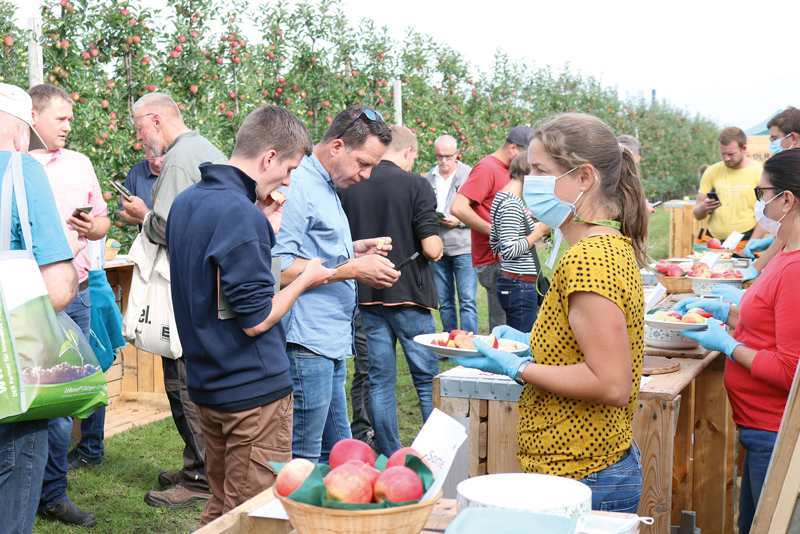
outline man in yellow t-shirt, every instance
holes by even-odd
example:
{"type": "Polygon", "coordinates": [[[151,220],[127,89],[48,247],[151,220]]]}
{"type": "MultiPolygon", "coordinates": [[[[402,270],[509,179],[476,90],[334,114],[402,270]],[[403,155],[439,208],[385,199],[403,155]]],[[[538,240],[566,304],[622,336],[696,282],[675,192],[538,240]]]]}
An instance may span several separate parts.
{"type": "Polygon", "coordinates": [[[761,164],[752,160],[745,154],[747,138],[743,131],[736,127],[726,127],[719,136],[720,152],[723,161],[709,167],[703,174],[693,212],[694,217],[698,220],[703,220],[710,214],[706,236],[699,241],[704,242],[713,236],[723,242],[734,230],[746,235],[736,250],[742,249],[748,240],[762,238],[766,233],[756,222],[754,208],[756,199],[753,189],[758,185],[762,171],[761,164]],[[711,191],[716,193],[718,201],[708,197],[711,191]]]}

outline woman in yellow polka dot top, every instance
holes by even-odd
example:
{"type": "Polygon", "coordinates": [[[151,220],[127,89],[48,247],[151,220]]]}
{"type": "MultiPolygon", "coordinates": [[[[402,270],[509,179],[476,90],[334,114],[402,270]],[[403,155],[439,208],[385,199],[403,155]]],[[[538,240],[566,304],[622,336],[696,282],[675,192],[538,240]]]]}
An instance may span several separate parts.
{"type": "Polygon", "coordinates": [[[532,172],[525,180],[523,196],[534,217],[555,230],[554,251],[563,237],[571,245],[554,270],[552,283],[530,335],[502,325],[493,331],[498,337],[531,343],[531,353],[519,356],[475,342],[483,357],[456,360],[459,364],[509,376],[525,386],[519,402],[520,417],[517,429],[518,457],[524,472],[558,475],[578,480],[593,489],[593,509],[636,513],[642,486],[641,457],[633,438],[631,426],[638,398],[643,358],[643,299],[642,280],[637,262],[645,264],[649,213],[632,152],[618,144],[612,131],[600,119],[584,114],[561,114],[534,131],[528,154],[532,172]]]}

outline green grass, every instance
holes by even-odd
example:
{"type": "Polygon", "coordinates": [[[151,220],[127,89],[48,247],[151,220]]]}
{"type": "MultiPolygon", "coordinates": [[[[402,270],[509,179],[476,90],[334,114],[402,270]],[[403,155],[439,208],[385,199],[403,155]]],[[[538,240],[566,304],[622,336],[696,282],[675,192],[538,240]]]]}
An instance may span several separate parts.
{"type": "MultiPolygon", "coordinates": [[[[191,532],[198,526],[201,512],[201,507],[175,511],[150,507],[142,500],[147,491],[160,489],[156,480],[158,473],[163,469],[176,470],[181,468],[183,443],[170,417],[161,421],[131,429],[106,440],[106,460],[101,468],[87,467],[69,475],[68,495],[77,506],[98,516],[98,525],[90,530],[37,520],[34,530],[36,534],[75,534],[89,532],[115,534],[167,534],[191,532]]],[[[398,417],[401,443],[406,447],[411,444],[422,425],[419,403],[403,353],[398,344],[398,364],[397,381],[398,417]]],[[[651,216],[650,231],[650,255],[655,259],[667,258],[668,253],[669,227],[669,214],[660,208],[651,216]]],[[[488,335],[488,316],[485,290],[478,286],[479,331],[488,335]]],[[[346,385],[348,396],[353,372],[353,359],[347,361],[349,381],[346,385]]],[[[455,366],[448,361],[440,362],[440,372],[455,366]]],[[[434,312],[438,332],[442,330],[439,314],[434,312]]],[[[544,252],[542,261],[547,260],[544,252]]]]}

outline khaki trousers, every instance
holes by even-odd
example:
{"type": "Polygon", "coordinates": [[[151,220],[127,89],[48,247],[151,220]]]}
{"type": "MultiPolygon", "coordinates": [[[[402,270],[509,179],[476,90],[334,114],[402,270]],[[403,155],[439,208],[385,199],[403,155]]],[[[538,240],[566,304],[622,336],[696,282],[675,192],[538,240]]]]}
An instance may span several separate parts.
{"type": "Polygon", "coordinates": [[[205,465],[212,496],[204,508],[200,523],[201,527],[272,486],[277,474],[268,462],[289,462],[292,457],[291,445],[292,441],[293,395],[290,394],[274,402],[255,409],[234,413],[219,412],[200,405],[196,406],[205,443],[205,465]]]}

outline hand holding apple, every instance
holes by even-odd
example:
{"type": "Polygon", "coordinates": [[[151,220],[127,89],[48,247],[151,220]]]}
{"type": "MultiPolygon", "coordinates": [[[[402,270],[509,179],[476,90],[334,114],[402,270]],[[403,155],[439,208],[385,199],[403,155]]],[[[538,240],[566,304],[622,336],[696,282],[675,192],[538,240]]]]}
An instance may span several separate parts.
{"type": "Polygon", "coordinates": [[[711,314],[713,318],[723,323],[727,321],[731,304],[715,300],[700,298],[688,298],[680,301],[674,306],[674,310],[678,313],[687,314],[691,310],[701,309],[711,314]]]}

